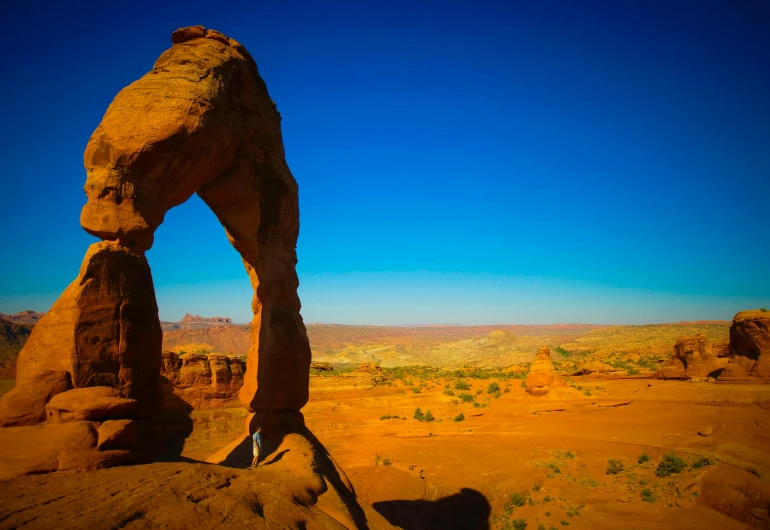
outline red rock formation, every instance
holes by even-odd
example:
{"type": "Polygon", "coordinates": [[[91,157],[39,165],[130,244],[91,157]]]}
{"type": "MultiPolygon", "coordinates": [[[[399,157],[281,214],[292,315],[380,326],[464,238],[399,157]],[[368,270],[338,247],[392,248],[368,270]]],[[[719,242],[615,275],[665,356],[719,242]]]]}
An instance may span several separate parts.
{"type": "Polygon", "coordinates": [[[202,329],[181,329],[163,332],[163,350],[170,350],[192,344],[209,344],[213,350],[223,354],[239,356],[246,355],[252,345],[250,325],[219,325],[217,326],[209,326],[202,329]]]}
{"type": "Polygon", "coordinates": [[[526,391],[530,394],[536,396],[546,395],[553,387],[566,385],[563,379],[556,371],[550,357],[550,349],[546,346],[542,346],[537,353],[534,361],[531,365],[526,381],[526,391]]]}
{"type": "MultiPolygon", "coordinates": [[[[232,357],[219,354],[197,354],[193,353],[181,355],[164,350],[161,375],[171,384],[169,390],[176,396],[195,409],[234,407],[239,406],[238,393],[242,385],[246,367],[245,361],[237,357],[232,357]]],[[[175,409],[170,396],[166,395],[166,410],[175,409]]]]}
{"type": "Polygon", "coordinates": [[[719,377],[719,381],[745,381],[770,380],[770,312],[758,310],[739,312],[734,318],[730,330],[730,357],[729,362],[719,377]]]}
{"type": "Polygon", "coordinates": [[[714,344],[707,340],[703,334],[698,334],[694,337],[684,336],[678,339],[674,346],[674,354],[667,364],[658,370],[657,377],[661,379],[685,379],[700,378],[718,375],[718,372],[726,366],[727,360],[724,355],[726,349],[724,344],[714,344]]]}
{"type": "Polygon", "coordinates": [[[215,31],[197,27],[178,30],[172,35],[173,46],[160,56],[150,72],[118,93],[90,140],[84,154],[87,202],[80,215],[84,230],[104,241],[90,245],[78,276],[36,325],[17,360],[18,386],[2,398],[0,424],[39,422],[47,405],[50,421],[69,421],[80,416],[91,417],[92,409],[77,408],[91,401],[97,411],[112,399],[136,403],[120,413],[110,408],[109,420],[152,416],[160,406],[161,332],[152,280],[145,253],[153,244],[153,234],[167,211],[197,193],[215,213],[241,257],[254,288],[252,338],[240,401],[251,411],[298,411],[308,400],[310,350],[297,296],[296,245],[299,223],[297,185],[284,159],[279,115],[253,60],[241,44],[215,31]],[[83,397],[82,392],[90,387],[108,387],[116,395],[83,397]],[[68,391],[61,374],[68,374],[74,390],[68,391]]]}
{"type": "Polygon", "coordinates": [[[14,314],[6,314],[0,313],[0,318],[17,324],[35,325],[42,317],[44,313],[39,313],[33,310],[24,310],[14,314]]]}

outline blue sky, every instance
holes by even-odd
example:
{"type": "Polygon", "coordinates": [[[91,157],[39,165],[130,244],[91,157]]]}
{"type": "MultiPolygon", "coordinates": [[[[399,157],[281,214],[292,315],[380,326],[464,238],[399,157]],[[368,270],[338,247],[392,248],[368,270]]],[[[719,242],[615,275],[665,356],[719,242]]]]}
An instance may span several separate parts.
{"type": "MultiPolygon", "coordinates": [[[[11,7],[0,39],[6,80],[0,87],[3,102],[0,219],[6,234],[0,266],[0,312],[47,308],[75,275],[91,238],[78,225],[79,212],[84,201],[82,155],[87,140],[116,92],[149,70],[176,27],[203,23],[240,41],[250,50],[282,115],[287,160],[300,186],[301,229],[298,249],[303,315],[307,322],[390,324],[443,323],[644,323],[701,319],[730,319],[737,310],[770,305],[770,6],[764,1],[563,1],[517,2],[228,2],[224,8],[210,3],[76,3],[45,8],[11,7]]],[[[149,253],[162,319],[175,320],[188,312],[250,320],[250,287],[241,263],[213,215],[197,197],[169,212],[149,253]]]]}

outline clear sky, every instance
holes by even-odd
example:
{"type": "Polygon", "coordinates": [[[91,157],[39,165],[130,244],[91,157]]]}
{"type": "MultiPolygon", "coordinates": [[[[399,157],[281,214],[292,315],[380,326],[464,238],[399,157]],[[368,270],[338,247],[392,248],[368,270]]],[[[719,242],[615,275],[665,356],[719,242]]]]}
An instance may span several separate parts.
{"type": "MultiPolygon", "coordinates": [[[[94,239],[79,228],[79,211],[84,202],[82,153],[88,139],[116,92],[149,70],[177,27],[203,23],[240,41],[250,50],[282,115],[287,160],[300,186],[301,230],[298,246],[300,287],[305,322],[389,324],[448,323],[644,323],[701,319],[730,319],[737,310],[770,305],[770,5],[767,1],[493,1],[323,2],[57,2],[50,5],[17,2],[3,10],[0,141],[0,222],[4,229],[0,268],[0,313],[32,308],[44,312],[76,274],[85,250],[94,239]]],[[[250,288],[242,265],[213,215],[197,197],[168,213],[149,254],[162,320],[177,320],[186,312],[250,320],[250,288]]]]}

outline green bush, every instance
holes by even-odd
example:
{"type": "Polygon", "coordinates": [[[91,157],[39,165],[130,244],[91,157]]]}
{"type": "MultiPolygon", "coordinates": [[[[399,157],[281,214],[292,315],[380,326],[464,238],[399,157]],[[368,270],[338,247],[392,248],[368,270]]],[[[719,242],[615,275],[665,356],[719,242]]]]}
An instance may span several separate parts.
{"type": "Polygon", "coordinates": [[[526,380],[523,380],[520,385],[522,388],[526,388],[527,387],[526,382],[526,380]]]}
{"type": "Polygon", "coordinates": [[[391,460],[386,458],[386,459],[383,460],[383,466],[388,466],[392,465],[391,460]]]}
{"type": "Polygon", "coordinates": [[[421,393],[421,389],[417,387],[412,387],[412,389],[411,389],[413,393],[418,394],[416,393],[421,393]]]}
{"type": "Polygon", "coordinates": [[[642,490],[641,491],[641,497],[642,501],[649,503],[653,503],[657,500],[656,499],[651,489],[646,488],[642,490]]]}
{"type": "Polygon", "coordinates": [[[645,453],[641,455],[640,455],[638,459],[638,463],[641,464],[648,462],[650,459],[650,457],[645,453]]]}
{"type": "Polygon", "coordinates": [[[378,466],[380,462],[382,457],[378,454],[377,454],[374,460],[375,464],[375,466],[378,466]]]}
{"type": "Polygon", "coordinates": [[[453,418],[453,421],[456,422],[460,422],[465,420],[464,414],[461,412],[453,418]]]}
{"type": "Polygon", "coordinates": [[[458,396],[463,403],[469,403],[474,401],[474,396],[470,394],[466,393],[463,393],[458,396]]]}
{"type": "Polygon", "coordinates": [[[463,380],[459,379],[457,380],[456,380],[454,384],[454,388],[457,390],[468,390],[471,388],[470,384],[469,384],[463,380]]]}
{"type": "Polygon", "coordinates": [[[512,521],[512,528],[515,530],[525,530],[527,526],[526,520],[522,518],[523,519],[516,519],[512,521]]]}
{"type": "Polygon", "coordinates": [[[702,456],[695,460],[692,464],[692,468],[695,469],[700,469],[707,466],[712,465],[713,465],[713,461],[707,457],[702,456]]]}
{"type": "Polygon", "coordinates": [[[563,526],[568,526],[570,525],[569,521],[565,520],[563,520],[559,523],[563,526]]]}
{"type": "Polygon", "coordinates": [[[606,474],[610,475],[614,475],[618,474],[624,470],[624,466],[622,461],[614,459],[610,459],[606,470],[606,474]]]}
{"type": "Polygon", "coordinates": [[[763,307],[764,308],[760,308],[761,313],[762,312],[766,312],[768,311],[767,309],[763,307]]]}
{"type": "Polygon", "coordinates": [[[492,394],[495,399],[496,399],[500,398],[502,394],[500,393],[502,392],[498,391],[492,394]]]}
{"type": "Polygon", "coordinates": [[[663,457],[658,466],[655,473],[659,477],[667,477],[673,474],[679,473],[687,468],[687,464],[684,460],[673,453],[666,453],[663,457]]]}
{"type": "Polygon", "coordinates": [[[536,484],[531,488],[533,492],[539,492],[541,490],[541,486],[538,484],[536,484]]]}
{"type": "Polygon", "coordinates": [[[380,420],[384,420],[391,419],[392,417],[392,416],[388,414],[389,415],[382,415],[380,418],[380,420]]]}
{"type": "Polygon", "coordinates": [[[527,497],[519,492],[514,493],[510,494],[509,504],[516,507],[521,507],[525,505],[527,501],[527,497]]]}
{"type": "Polygon", "coordinates": [[[417,407],[414,413],[413,418],[418,420],[420,421],[424,421],[424,416],[420,408],[421,407],[417,407]]]}
{"type": "Polygon", "coordinates": [[[433,419],[435,419],[430,410],[427,410],[424,416],[424,420],[422,421],[431,422],[435,420],[433,419]]]}
{"type": "Polygon", "coordinates": [[[444,394],[450,396],[454,396],[455,394],[453,390],[449,389],[445,389],[444,392],[444,394]]]}
{"type": "Polygon", "coordinates": [[[498,383],[497,382],[493,382],[488,385],[487,392],[489,394],[499,393],[500,392],[500,388],[498,383]]]}

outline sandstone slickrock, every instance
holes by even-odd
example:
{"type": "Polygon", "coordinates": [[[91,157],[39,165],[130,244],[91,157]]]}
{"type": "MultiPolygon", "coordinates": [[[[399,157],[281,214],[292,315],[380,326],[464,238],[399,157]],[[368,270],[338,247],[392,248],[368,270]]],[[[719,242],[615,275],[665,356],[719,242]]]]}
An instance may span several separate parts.
{"type": "Polygon", "coordinates": [[[49,423],[60,423],[76,421],[99,421],[137,416],[138,401],[120,397],[119,390],[109,387],[96,386],[74,389],[58,394],[51,399],[46,406],[46,418],[49,423]]]}
{"type": "MultiPolygon", "coordinates": [[[[193,353],[180,355],[170,351],[164,351],[162,355],[162,375],[170,384],[170,391],[195,409],[202,409],[238,406],[238,393],[242,385],[246,368],[246,362],[240,358],[216,354],[197,354],[193,353]]],[[[167,403],[170,396],[166,396],[167,403]]],[[[173,408],[166,405],[166,409],[173,408]]]]}
{"type": "Polygon", "coordinates": [[[305,426],[300,409],[307,403],[311,354],[297,293],[296,248],[299,227],[298,186],[286,164],[280,126],[281,118],[252,57],[241,44],[216,31],[197,26],[174,31],[171,48],[161,54],[151,71],[118,93],[84,149],[87,201],[79,217],[84,230],[104,241],[89,246],[77,277],[36,325],[17,360],[17,398],[2,400],[3,423],[10,418],[39,421],[40,402],[46,407],[45,424],[0,429],[0,477],[64,470],[90,470],[135,461],[140,451],[118,449],[150,440],[135,439],[131,419],[137,418],[138,439],[144,436],[142,426],[162,424],[162,415],[153,417],[162,403],[162,336],[151,273],[145,253],[153,245],[154,233],[168,211],[197,193],[223,224],[228,239],[240,255],[253,288],[251,338],[246,365],[219,355],[167,358],[166,373],[178,382],[182,393],[205,382],[212,392],[229,396],[242,378],[238,399],[254,415],[237,447],[246,449],[245,468],[250,462],[250,433],[262,426],[268,456],[286,445],[284,466],[266,469],[265,477],[283,487],[271,487],[268,494],[282,498],[266,500],[263,519],[283,520],[281,510],[268,513],[280,503],[307,506],[315,519],[307,528],[366,528],[366,520],[350,483],[319,442],[305,426]],[[33,403],[20,398],[49,373],[67,373],[74,388],[46,388],[45,398],[33,403]]]}
{"type": "Polygon", "coordinates": [[[43,371],[37,374],[23,385],[17,386],[6,394],[0,402],[0,427],[34,425],[46,420],[46,405],[54,396],[72,389],[72,382],[69,372],[58,370],[60,371],[43,371]]]}
{"type": "Polygon", "coordinates": [[[730,330],[730,358],[727,365],[718,378],[719,381],[733,381],[770,380],[770,311],[752,310],[737,313],[734,318],[730,330]]]}
{"type": "Polygon", "coordinates": [[[707,340],[703,334],[698,334],[694,337],[683,336],[677,340],[674,346],[674,354],[667,364],[658,370],[657,377],[663,379],[683,379],[704,378],[716,373],[726,366],[728,359],[718,355],[726,350],[725,345],[720,344],[716,345],[707,340]]]}
{"type": "Polygon", "coordinates": [[[553,364],[550,358],[550,349],[546,346],[542,346],[536,355],[535,360],[531,365],[526,381],[526,391],[530,394],[536,396],[547,395],[551,388],[565,385],[563,378],[556,372],[553,364]]]}

